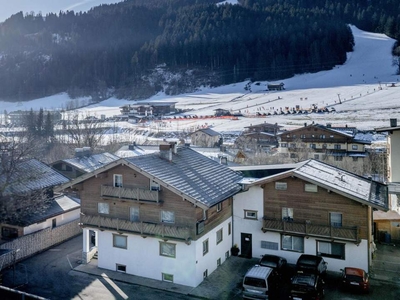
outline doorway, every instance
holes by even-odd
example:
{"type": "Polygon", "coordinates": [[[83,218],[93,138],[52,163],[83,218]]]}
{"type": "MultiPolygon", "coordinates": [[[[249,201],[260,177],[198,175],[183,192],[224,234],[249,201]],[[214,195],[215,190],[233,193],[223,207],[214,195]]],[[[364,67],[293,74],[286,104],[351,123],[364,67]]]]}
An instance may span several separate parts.
{"type": "Polygon", "coordinates": [[[241,254],[240,256],[248,258],[252,258],[252,234],[245,233],[241,233],[241,254]]]}

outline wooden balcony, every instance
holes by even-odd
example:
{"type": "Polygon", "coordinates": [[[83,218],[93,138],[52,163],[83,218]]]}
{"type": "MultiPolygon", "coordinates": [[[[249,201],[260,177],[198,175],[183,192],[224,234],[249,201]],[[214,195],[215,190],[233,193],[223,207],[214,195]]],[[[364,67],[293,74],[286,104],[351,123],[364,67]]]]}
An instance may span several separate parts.
{"type": "Polygon", "coordinates": [[[100,230],[113,230],[121,233],[125,233],[141,235],[143,237],[154,237],[162,239],[168,239],[183,241],[189,244],[192,239],[191,235],[192,231],[189,227],[179,226],[172,224],[161,223],[133,222],[126,220],[119,219],[100,216],[81,215],[80,222],[82,227],[88,227],[100,230]]]}
{"type": "Polygon", "coordinates": [[[271,231],[278,232],[286,234],[292,234],[301,235],[307,237],[327,238],[334,240],[348,241],[356,243],[360,242],[358,235],[358,229],[356,226],[352,227],[336,227],[328,225],[315,224],[308,222],[284,221],[280,219],[275,219],[263,217],[263,232],[271,231]]]}
{"type": "Polygon", "coordinates": [[[116,187],[109,185],[101,185],[101,197],[108,198],[117,198],[122,200],[126,200],[142,202],[147,202],[145,203],[151,202],[158,203],[160,202],[159,195],[160,191],[154,191],[149,189],[149,187],[136,186],[132,186],[116,187]]]}

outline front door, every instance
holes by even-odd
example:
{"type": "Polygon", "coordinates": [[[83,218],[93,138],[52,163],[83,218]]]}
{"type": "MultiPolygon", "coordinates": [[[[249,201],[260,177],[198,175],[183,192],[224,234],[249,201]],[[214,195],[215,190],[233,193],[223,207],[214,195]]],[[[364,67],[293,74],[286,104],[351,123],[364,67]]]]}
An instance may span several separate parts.
{"type": "Polygon", "coordinates": [[[252,258],[252,234],[245,233],[241,233],[241,256],[248,258],[252,258]]]}

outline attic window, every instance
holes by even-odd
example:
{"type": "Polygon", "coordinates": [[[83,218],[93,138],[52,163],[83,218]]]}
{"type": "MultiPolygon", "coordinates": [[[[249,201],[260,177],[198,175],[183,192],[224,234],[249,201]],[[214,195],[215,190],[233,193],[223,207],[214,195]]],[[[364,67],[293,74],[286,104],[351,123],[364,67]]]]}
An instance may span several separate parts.
{"type": "Polygon", "coordinates": [[[278,190],[287,190],[287,183],[285,182],[275,182],[275,189],[278,190]]]}
{"type": "Polygon", "coordinates": [[[305,184],[305,191],[308,192],[318,192],[318,186],[314,184],[305,184]]]}

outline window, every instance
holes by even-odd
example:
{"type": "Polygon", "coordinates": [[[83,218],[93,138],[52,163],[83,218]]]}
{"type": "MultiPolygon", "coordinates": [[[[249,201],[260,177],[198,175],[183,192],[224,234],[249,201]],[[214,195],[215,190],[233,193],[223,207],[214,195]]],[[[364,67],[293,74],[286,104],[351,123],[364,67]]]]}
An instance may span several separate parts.
{"type": "Polygon", "coordinates": [[[358,150],[358,145],[352,145],[352,150],[358,150]]]}
{"type": "Polygon", "coordinates": [[[319,154],[315,154],[314,157],[314,159],[319,160],[319,154]]]}
{"type": "Polygon", "coordinates": [[[295,153],[291,153],[290,156],[290,158],[296,158],[296,154],[295,153]]]}
{"type": "Polygon", "coordinates": [[[282,220],[287,221],[293,221],[293,208],[287,208],[283,207],[282,210],[282,220]]]}
{"type": "Polygon", "coordinates": [[[126,265],[116,264],[116,270],[117,272],[121,272],[125,273],[126,271],[126,265]]]}
{"type": "Polygon", "coordinates": [[[209,242],[207,238],[204,242],[203,240],[203,255],[207,254],[209,250],[209,242]]]}
{"type": "Polygon", "coordinates": [[[221,258],[218,258],[217,261],[217,267],[221,266],[221,258]]]}
{"type": "Polygon", "coordinates": [[[330,242],[317,241],[317,255],[333,258],[345,260],[345,244],[342,243],[330,242]]]}
{"type": "Polygon", "coordinates": [[[98,203],[98,213],[103,214],[109,214],[109,204],[107,203],[98,203]]]}
{"type": "Polygon", "coordinates": [[[339,144],[335,144],[334,147],[334,149],[339,150],[341,149],[341,145],[339,144]]]}
{"type": "Polygon", "coordinates": [[[166,223],[175,223],[175,216],[174,212],[170,211],[161,211],[161,222],[166,223]]]}
{"type": "Polygon", "coordinates": [[[316,144],[310,144],[310,148],[315,149],[316,149],[316,144]]]}
{"type": "Polygon", "coordinates": [[[223,233],[222,228],[216,232],[216,244],[219,244],[223,239],[223,233]]]}
{"type": "Polygon", "coordinates": [[[216,208],[217,212],[220,212],[222,209],[222,203],[218,203],[217,206],[217,210],[216,208]]]}
{"type": "Polygon", "coordinates": [[[52,228],[55,228],[57,226],[56,223],[56,218],[55,218],[53,219],[52,220],[52,228]]]}
{"type": "Polygon", "coordinates": [[[232,228],[231,230],[232,226],[230,221],[228,224],[228,235],[231,235],[231,232],[232,228]]]}
{"type": "Polygon", "coordinates": [[[225,254],[225,260],[229,258],[229,251],[226,251],[225,254]]]}
{"type": "Polygon", "coordinates": [[[173,276],[172,274],[162,273],[162,281],[171,282],[173,282],[173,276]]]}
{"type": "Polygon", "coordinates": [[[245,210],[244,213],[244,218],[247,219],[251,219],[255,220],[259,219],[257,217],[257,211],[249,210],[245,210]]]}
{"type": "Polygon", "coordinates": [[[322,149],[327,149],[327,144],[323,144],[322,147],[322,149]]]}
{"type": "Polygon", "coordinates": [[[342,225],[342,214],[340,213],[335,213],[337,212],[333,213],[329,213],[330,221],[331,226],[336,227],[341,227],[342,225]]]}
{"type": "Polygon", "coordinates": [[[353,162],[354,161],[358,161],[358,157],[352,157],[353,162]]]}
{"type": "Polygon", "coordinates": [[[343,156],[335,156],[334,159],[336,161],[342,161],[343,160],[343,156]]]}
{"type": "Polygon", "coordinates": [[[305,139],[306,137],[306,135],[305,134],[301,134],[300,137],[301,139],[305,139]]]}
{"type": "Polygon", "coordinates": [[[127,249],[127,236],[117,234],[113,234],[113,247],[124,249],[127,249]]]}
{"type": "Polygon", "coordinates": [[[320,135],[320,139],[325,139],[325,135],[320,135]]]}
{"type": "Polygon", "coordinates": [[[130,221],[133,222],[138,222],[140,221],[139,214],[139,207],[130,207],[130,221]]]}
{"type": "Polygon", "coordinates": [[[308,192],[318,192],[318,186],[314,184],[305,184],[305,191],[308,192]]]}
{"type": "Polygon", "coordinates": [[[296,144],[295,143],[291,143],[290,146],[290,148],[294,149],[295,147],[296,149],[296,144]]]}
{"type": "Polygon", "coordinates": [[[208,276],[208,269],[206,269],[203,273],[203,279],[207,278],[208,276]]]}
{"type": "Polygon", "coordinates": [[[114,174],[114,187],[121,187],[123,186],[122,175],[118,174],[114,174]]]}
{"type": "Polygon", "coordinates": [[[281,143],[281,147],[283,148],[287,148],[287,143],[281,143]]]}
{"type": "Polygon", "coordinates": [[[292,251],[303,252],[304,252],[304,238],[302,237],[287,235],[282,235],[282,242],[281,240],[282,250],[292,251]]]}
{"type": "Polygon", "coordinates": [[[275,189],[278,190],[287,190],[287,183],[285,182],[275,182],[275,189]]]}
{"type": "Polygon", "coordinates": [[[274,250],[278,250],[278,244],[277,242],[261,241],[261,248],[265,249],[274,250]]]}
{"type": "Polygon", "coordinates": [[[176,256],[176,244],[169,243],[165,242],[160,242],[160,255],[163,256],[175,258],[176,256]]]}
{"type": "Polygon", "coordinates": [[[295,139],[296,137],[295,133],[294,135],[293,133],[292,138],[295,139]]]}

